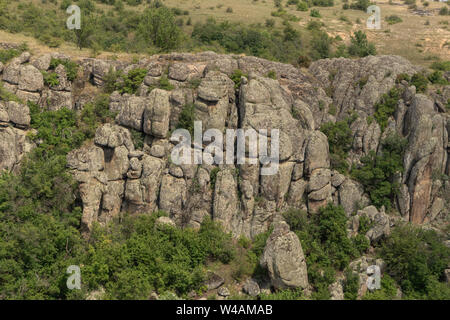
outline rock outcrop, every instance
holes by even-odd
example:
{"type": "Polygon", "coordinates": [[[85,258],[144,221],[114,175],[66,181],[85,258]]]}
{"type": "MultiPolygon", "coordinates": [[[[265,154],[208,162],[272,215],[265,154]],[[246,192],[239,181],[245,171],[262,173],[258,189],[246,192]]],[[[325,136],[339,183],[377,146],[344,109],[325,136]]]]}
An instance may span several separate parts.
{"type": "MultiPolygon", "coordinates": [[[[351,126],[353,143],[347,161],[351,164],[359,164],[362,157],[372,151],[381,152],[381,142],[389,132],[396,132],[408,141],[403,161],[404,171],[398,173],[398,192],[395,198],[395,206],[404,220],[419,224],[439,221],[448,214],[450,185],[443,177],[450,175],[449,146],[450,117],[441,106],[450,96],[449,86],[429,96],[416,93],[415,87],[405,83],[396,83],[397,76],[404,73],[411,75],[419,70],[403,58],[392,56],[368,57],[356,60],[340,58],[320,60],[313,63],[307,72],[289,65],[267,61],[259,58],[203,52],[196,54],[175,53],[149,57],[134,64],[96,59],[79,60],[78,79],[70,82],[63,64],[55,68],[59,84],[50,86],[44,83],[41,71],[49,71],[51,58],[66,59],[70,57],[54,53],[32,58],[27,52],[0,67],[3,88],[15,94],[22,102],[0,101],[0,170],[16,170],[24,153],[32,147],[25,136],[31,122],[26,102],[31,101],[49,110],[57,110],[63,107],[80,110],[105,83],[110,70],[120,70],[125,74],[134,68],[144,68],[148,73],[136,94],[111,93],[109,109],[118,114],[114,123],[105,124],[98,128],[93,143],[69,154],[68,164],[80,186],[80,195],[83,206],[83,225],[87,232],[94,221],[105,223],[123,212],[142,213],[164,210],[176,225],[198,228],[204,217],[208,216],[221,223],[227,231],[252,238],[283,218],[279,214],[288,208],[301,208],[314,215],[329,202],[342,205],[348,215],[367,215],[376,225],[367,236],[374,242],[388,232],[389,224],[385,213],[370,206],[370,197],[360,183],[332,169],[328,138],[320,130],[321,124],[342,120],[352,113],[358,116],[351,126]],[[201,163],[176,165],[170,157],[175,144],[170,135],[178,126],[180,115],[186,106],[192,106],[195,119],[202,122],[202,130],[215,129],[223,133],[235,129],[255,130],[258,138],[266,131],[270,150],[275,130],[279,129],[279,162],[274,175],[261,174],[268,168],[247,147],[244,163],[237,162],[236,150],[232,151],[233,164],[213,164],[201,163]],[[383,132],[376,121],[368,121],[374,114],[374,106],[394,85],[404,89],[395,114],[383,132]],[[136,131],[144,136],[143,147],[136,151],[132,136],[136,131]],[[245,74],[236,88],[231,76],[238,68],[245,74]],[[162,77],[166,77],[173,90],[156,89],[162,77]],[[268,71],[274,71],[277,79],[267,78],[268,71]]],[[[206,144],[191,144],[190,151],[208,151],[206,144]]],[[[235,147],[236,137],[227,142],[224,137],[224,152],[235,147]]]]}
{"type": "Polygon", "coordinates": [[[288,226],[284,221],[277,225],[267,241],[260,263],[262,267],[267,268],[271,281],[273,287],[277,289],[294,288],[306,288],[308,284],[307,268],[305,259],[301,244],[296,234],[290,231],[288,226]]]}

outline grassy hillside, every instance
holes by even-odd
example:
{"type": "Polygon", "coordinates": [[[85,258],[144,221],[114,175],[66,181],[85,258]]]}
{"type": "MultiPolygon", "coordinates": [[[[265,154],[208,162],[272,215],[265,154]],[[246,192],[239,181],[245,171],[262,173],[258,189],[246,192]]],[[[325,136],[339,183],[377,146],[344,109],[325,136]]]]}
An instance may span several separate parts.
{"type": "Polygon", "coordinates": [[[68,17],[64,9],[71,3],[77,3],[83,10],[82,46],[91,49],[85,54],[97,56],[103,52],[149,54],[174,50],[185,51],[213,50],[221,52],[244,53],[295,64],[299,56],[313,59],[349,55],[344,47],[349,45],[352,35],[359,30],[365,31],[369,41],[374,43],[378,54],[394,54],[404,56],[415,64],[430,65],[434,60],[450,60],[450,44],[449,13],[447,4],[437,2],[403,1],[375,2],[381,8],[382,30],[366,30],[365,22],[369,15],[365,11],[350,8],[364,9],[370,2],[363,0],[311,0],[305,1],[301,0],[230,0],[225,3],[218,0],[205,1],[197,0],[77,0],[54,0],[10,1],[0,0],[0,29],[8,33],[0,33],[0,40],[26,41],[26,36],[37,38],[40,45],[65,49],[66,43],[78,43],[75,32],[65,29],[65,21],[68,17]],[[175,37],[168,45],[166,39],[159,44],[146,37],[145,32],[150,27],[143,22],[149,19],[147,8],[151,7],[161,9],[162,5],[170,8],[168,15],[159,21],[169,21],[162,29],[172,26],[175,37]],[[416,14],[414,10],[422,10],[427,16],[416,14]],[[212,17],[217,24],[206,24],[212,17]]]}

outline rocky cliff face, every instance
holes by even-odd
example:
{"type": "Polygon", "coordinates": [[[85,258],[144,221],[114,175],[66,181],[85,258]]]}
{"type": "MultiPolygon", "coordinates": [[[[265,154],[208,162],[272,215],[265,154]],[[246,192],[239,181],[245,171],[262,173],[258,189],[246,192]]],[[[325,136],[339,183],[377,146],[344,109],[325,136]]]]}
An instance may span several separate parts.
{"type": "MultiPolygon", "coordinates": [[[[95,221],[104,223],[124,212],[145,214],[156,210],[165,210],[177,225],[197,227],[205,216],[210,216],[234,234],[252,237],[267,230],[272,223],[282,220],[281,212],[289,208],[301,208],[313,214],[328,202],[342,205],[349,216],[364,208],[357,216],[366,215],[377,223],[371,234],[375,240],[389,227],[389,216],[370,205],[369,197],[358,182],[331,169],[328,137],[318,129],[322,124],[343,119],[351,113],[357,114],[357,119],[352,123],[353,143],[348,159],[350,163],[359,164],[362,156],[380,149],[380,142],[391,132],[395,132],[409,140],[403,161],[404,173],[399,175],[400,192],[395,205],[402,219],[421,224],[445,219],[448,213],[450,184],[441,177],[450,174],[449,147],[450,116],[439,106],[450,97],[449,85],[435,98],[416,93],[416,89],[405,82],[397,85],[405,88],[394,116],[389,118],[387,127],[383,132],[376,121],[369,121],[378,100],[394,86],[398,74],[414,75],[418,69],[404,59],[396,56],[372,56],[356,60],[340,58],[315,61],[307,71],[292,66],[252,57],[225,55],[206,52],[197,54],[169,54],[144,59],[135,64],[89,59],[79,61],[82,71],[73,83],[69,81],[62,64],[56,70],[60,85],[45,87],[41,71],[48,70],[52,54],[36,57],[25,54],[4,66],[1,75],[4,87],[25,101],[29,100],[51,110],[66,107],[79,110],[93,97],[91,92],[104,85],[109,70],[121,70],[125,73],[136,68],[145,68],[148,72],[136,95],[113,93],[110,97],[110,110],[118,113],[115,122],[98,127],[93,143],[69,154],[68,164],[80,185],[79,191],[83,206],[82,225],[87,232],[95,221]],[[278,173],[271,176],[260,175],[261,164],[209,165],[175,165],[169,158],[175,142],[170,141],[171,131],[176,128],[183,106],[195,105],[195,118],[203,123],[203,130],[214,128],[222,132],[228,129],[246,128],[280,130],[280,161],[278,173]],[[145,133],[144,146],[140,151],[134,147],[130,129],[145,133]],[[173,91],[155,88],[166,72],[173,91]],[[245,74],[237,88],[230,77],[238,68],[245,74]],[[271,72],[276,74],[276,80],[266,76],[271,72]]],[[[14,170],[25,152],[33,146],[26,140],[26,131],[30,123],[28,106],[19,103],[1,101],[0,106],[0,170],[14,170]]],[[[288,275],[275,274],[280,288],[300,279],[290,279],[288,275]]],[[[290,234],[283,229],[273,245],[283,246],[290,234]]],[[[270,266],[285,258],[268,254],[263,262],[270,266]]],[[[305,262],[291,261],[298,268],[305,262]]],[[[53,57],[65,58],[54,53],[53,57]]]]}

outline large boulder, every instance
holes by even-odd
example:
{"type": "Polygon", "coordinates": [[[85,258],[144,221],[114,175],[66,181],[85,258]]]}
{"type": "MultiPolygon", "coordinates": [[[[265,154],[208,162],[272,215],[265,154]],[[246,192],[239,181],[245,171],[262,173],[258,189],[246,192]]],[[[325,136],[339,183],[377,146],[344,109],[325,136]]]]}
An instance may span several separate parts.
{"type": "Polygon", "coordinates": [[[19,79],[19,90],[29,91],[32,92],[41,91],[44,87],[44,81],[42,73],[35,67],[31,65],[25,65],[20,68],[19,79]]]}
{"type": "Polygon", "coordinates": [[[267,268],[273,286],[278,289],[291,288],[306,288],[308,285],[307,268],[303,250],[297,235],[289,230],[289,226],[284,222],[280,222],[269,237],[267,243],[260,261],[261,266],[267,268]]]}

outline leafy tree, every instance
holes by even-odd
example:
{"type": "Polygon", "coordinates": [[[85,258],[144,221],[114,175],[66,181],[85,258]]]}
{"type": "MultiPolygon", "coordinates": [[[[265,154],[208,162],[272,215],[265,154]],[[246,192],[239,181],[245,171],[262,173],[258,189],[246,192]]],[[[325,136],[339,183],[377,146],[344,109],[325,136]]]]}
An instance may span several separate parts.
{"type": "Polygon", "coordinates": [[[360,30],[357,30],[351,38],[351,43],[348,49],[349,54],[355,56],[364,57],[370,55],[374,55],[376,54],[376,50],[374,45],[373,44],[368,42],[366,34],[360,30]]]}
{"type": "Polygon", "coordinates": [[[181,31],[175,22],[175,18],[171,10],[165,7],[161,7],[157,8],[150,8],[145,10],[139,26],[139,33],[145,40],[149,41],[164,51],[168,51],[179,46],[181,39],[181,31]]]}
{"type": "Polygon", "coordinates": [[[379,208],[383,206],[389,210],[399,187],[395,179],[396,173],[403,171],[403,155],[407,140],[394,134],[390,134],[382,143],[382,147],[381,151],[378,155],[374,151],[370,151],[368,155],[361,158],[361,166],[353,168],[351,172],[352,176],[363,184],[365,191],[369,193],[372,203],[379,208]]]}
{"type": "Polygon", "coordinates": [[[353,142],[353,134],[350,128],[351,123],[354,121],[354,117],[349,117],[343,120],[335,122],[337,123],[329,122],[322,125],[320,129],[327,137],[329,142],[331,163],[332,168],[337,170],[342,173],[345,173],[348,169],[348,164],[346,158],[348,157],[348,153],[351,149],[353,142]]]}
{"type": "Polygon", "coordinates": [[[443,279],[444,271],[450,261],[450,250],[443,242],[444,239],[432,230],[426,230],[410,225],[400,225],[395,228],[387,239],[382,244],[380,253],[387,265],[387,273],[399,283],[404,293],[411,298],[422,299],[430,298],[449,299],[449,295],[450,291],[446,285],[439,283],[439,279],[443,279]]]}
{"type": "Polygon", "coordinates": [[[402,93],[400,89],[393,87],[388,93],[383,95],[380,100],[375,106],[375,111],[374,116],[380,127],[382,131],[387,127],[389,117],[393,116],[395,112],[400,98],[402,93]]]}

